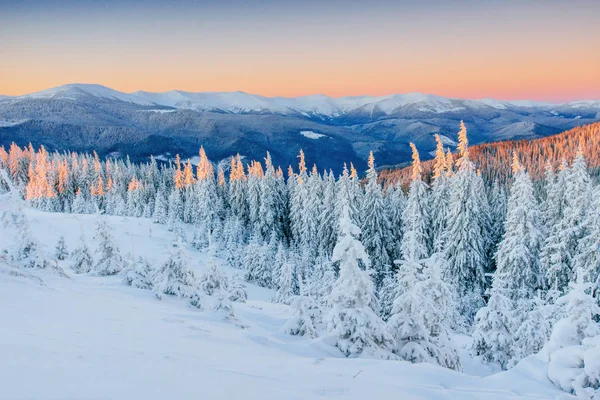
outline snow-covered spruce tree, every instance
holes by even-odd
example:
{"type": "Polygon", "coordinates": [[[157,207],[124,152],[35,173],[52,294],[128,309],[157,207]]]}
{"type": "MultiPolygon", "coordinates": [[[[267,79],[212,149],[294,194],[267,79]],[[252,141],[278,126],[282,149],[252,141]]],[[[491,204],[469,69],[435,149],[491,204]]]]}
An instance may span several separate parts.
{"type": "Polygon", "coordinates": [[[283,236],[282,216],[283,210],[283,205],[282,200],[279,196],[277,187],[278,183],[275,170],[269,153],[268,151],[265,160],[265,174],[259,182],[260,195],[258,224],[258,228],[263,238],[267,239],[274,232],[278,240],[283,236]]]}
{"type": "Polygon", "coordinates": [[[247,299],[247,293],[245,289],[245,286],[242,280],[236,275],[234,275],[230,283],[229,295],[229,299],[234,302],[245,302],[247,299]]]}
{"type": "Polygon", "coordinates": [[[373,302],[374,290],[373,283],[367,272],[362,270],[359,266],[359,260],[366,265],[370,263],[363,245],[357,238],[360,234],[360,228],[353,223],[350,217],[349,199],[344,196],[339,225],[338,242],[334,248],[332,262],[339,262],[340,268],[339,276],[329,297],[329,302],[331,309],[327,318],[327,330],[336,336],[336,345],[345,356],[358,356],[368,349],[377,351],[382,349],[386,351],[391,347],[392,340],[385,328],[385,324],[371,307],[373,302]]]}
{"type": "Polygon", "coordinates": [[[522,299],[520,304],[517,305],[517,311],[523,314],[523,319],[518,329],[513,334],[514,345],[513,348],[513,357],[508,364],[513,365],[526,357],[539,352],[549,340],[552,328],[551,324],[554,317],[552,314],[553,309],[553,305],[548,305],[542,297],[541,291],[538,291],[537,295],[530,299],[522,299]]]}
{"type": "Polygon", "coordinates": [[[75,198],[72,205],[72,212],[78,214],[84,214],[88,213],[89,207],[88,208],[88,203],[85,196],[81,191],[82,190],[78,190],[75,196],[75,198]]]}
{"type": "Polygon", "coordinates": [[[182,201],[181,192],[179,188],[173,188],[171,192],[168,197],[168,206],[167,225],[169,230],[173,230],[175,226],[179,224],[182,220],[183,216],[183,205],[182,201]]]}
{"type": "Polygon", "coordinates": [[[62,261],[66,259],[69,255],[69,254],[65,241],[64,236],[60,236],[60,237],[55,247],[55,258],[62,261]]]}
{"type": "Polygon", "coordinates": [[[230,297],[230,286],[229,279],[225,273],[224,273],[212,255],[208,262],[205,270],[199,279],[198,284],[201,291],[211,297],[211,309],[214,311],[222,311],[229,317],[234,317],[234,312],[230,297]]]}
{"type": "MultiPolygon", "coordinates": [[[[491,228],[490,235],[492,246],[490,250],[492,254],[496,254],[498,246],[504,234],[504,222],[506,218],[507,210],[507,195],[503,186],[496,181],[493,185],[491,192],[490,201],[491,228]]],[[[543,222],[541,222],[540,229],[543,229],[543,222]]]]}
{"type": "Polygon", "coordinates": [[[71,267],[74,272],[78,274],[91,272],[94,266],[94,263],[89,249],[85,241],[83,233],[81,233],[79,241],[79,246],[71,253],[71,257],[73,261],[71,267]]]}
{"type": "Polygon", "coordinates": [[[11,223],[16,227],[17,231],[12,247],[8,251],[9,258],[15,261],[20,261],[35,256],[39,246],[32,236],[28,222],[21,208],[17,208],[11,215],[12,219],[11,223]]]}
{"type": "Polygon", "coordinates": [[[569,284],[569,291],[557,301],[557,306],[563,308],[565,317],[555,324],[550,339],[543,352],[549,356],[548,371],[548,378],[558,387],[565,391],[575,394],[579,398],[596,399],[600,391],[600,367],[598,363],[598,358],[600,342],[600,324],[596,321],[600,314],[600,307],[591,294],[592,285],[584,279],[585,272],[581,269],[576,272],[576,279],[569,284]]]}
{"type": "Polygon", "coordinates": [[[227,275],[225,275],[216,261],[212,257],[207,263],[205,270],[200,276],[198,280],[198,285],[201,290],[208,295],[212,296],[216,294],[220,291],[227,292],[229,288],[229,281],[227,275]]]}
{"type": "Polygon", "coordinates": [[[156,198],[154,204],[153,217],[154,223],[166,224],[168,219],[168,205],[163,191],[159,190],[156,195],[156,198]]]}
{"type": "Polygon", "coordinates": [[[232,157],[231,160],[229,182],[229,203],[231,212],[241,221],[244,227],[249,221],[249,213],[247,201],[247,192],[246,177],[243,165],[241,161],[241,157],[238,153],[236,158],[232,157]]]}
{"type": "Polygon", "coordinates": [[[526,303],[534,300],[536,291],[541,287],[542,279],[539,262],[539,255],[542,238],[540,227],[541,223],[539,208],[528,173],[521,168],[515,152],[513,159],[513,173],[515,177],[508,202],[507,218],[504,226],[505,233],[496,253],[497,268],[494,274],[488,305],[477,311],[472,351],[476,355],[482,355],[486,361],[498,362],[504,369],[515,356],[515,344],[513,335],[524,321],[526,313],[533,307],[526,303]]]}
{"type": "Polygon", "coordinates": [[[567,230],[565,227],[565,221],[564,214],[566,207],[566,186],[568,177],[570,174],[568,166],[563,159],[560,170],[556,178],[551,187],[548,182],[546,186],[550,186],[544,208],[544,214],[545,228],[544,226],[545,239],[541,251],[540,258],[541,266],[546,278],[546,286],[554,292],[555,296],[561,294],[567,288],[571,272],[568,257],[568,247],[566,238],[567,230]]]}
{"type": "Polygon", "coordinates": [[[413,160],[412,169],[412,179],[409,194],[405,206],[402,218],[403,226],[403,235],[401,245],[402,258],[405,260],[417,261],[428,257],[429,253],[428,245],[429,241],[429,233],[428,229],[429,218],[428,209],[427,186],[421,179],[422,169],[418,152],[414,144],[410,143],[412,150],[412,156],[413,160]]]}
{"type": "Polygon", "coordinates": [[[330,256],[337,240],[337,232],[335,208],[336,198],[336,185],[335,178],[332,171],[324,177],[323,188],[323,199],[321,213],[319,217],[318,237],[319,251],[322,254],[330,256]]]}
{"type": "Polygon", "coordinates": [[[441,277],[441,267],[445,262],[441,253],[436,253],[432,257],[422,260],[408,260],[402,263],[399,272],[398,285],[404,288],[394,302],[391,316],[387,325],[391,335],[395,338],[394,352],[403,359],[414,363],[423,362],[432,362],[451,369],[462,370],[460,358],[450,336],[450,323],[454,313],[455,307],[450,287],[441,277]]]}
{"type": "Polygon", "coordinates": [[[565,193],[562,217],[550,233],[544,244],[542,262],[546,272],[550,287],[561,292],[565,290],[574,273],[574,261],[577,251],[577,244],[585,234],[585,217],[588,211],[591,194],[590,178],[586,168],[583,151],[580,147],[571,167],[566,174],[565,181],[565,193]]]}
{"type": "Polygon", "coordinates": [[[97,260],[92,271],[101,276],[118,274],[123,269],[124,265],[119,249],[115,246],[111,231],[104,216],[98,215],[95,228],[94,239],[97,245],[97,260]]]}
{"type": "Polygon", "coordinates": [[[449,168],[440,135],[436,134],[436,148],[431,189],[430,200],[431,233],[432,249],[435,252],[440,252],[444,249],[443,242],[443,236],[446,229],[447,216],[448,212],[448,204],[450,187],[448,174],[449,168]]]}
{"type": "Polygon", "coordinates": [[[389,218],[390,216],[390,229],[388,233],[389,237],[388,244],[388,252],[390,255],[392,260],[400,259],[402,255],[401,253],[402,231],[403,227],[402,217],[404,210],[406,201],[406,197],[399,182],[398,182],[393,186],[388,187],[386,193],[386,198],[389,218]]]}
{"type": "Polygon", "coordinates": [[[125,269],[121,270],[121,275],[123,278],[123,282],[128,285],[139,289],[148,290],[153,290],[155,268],[151,262],[143,257],[140,257],[133,262],[129,262],[125,269]]]}
{"type": "Polygon", "coordinates": [[[223,205],[220,202],[217,190],[217,186],[212,165],[208,159],[202,147],[200,148],[200,160],[198,165],[197,182],[195,186],[196,196],[197,202],[194,206],[195,216],[195,224],[209,234],[213,234],[219,226],[218,222],[221,214],[223,205]]]}
{"type": "Polygon", "coordinates": [[[243,268],[244,246],[244,227],[241,219],[234,215],[232,215],[226,219],[224,229],[225,255],[227,262],[230,267],[239,269],[243,268]]]}
{"type": "Polygon", "coordinates": [[[300,283],[300,294],[294,297],[291,306],[294,315],[285,323],[283,330],[287,333],[292,335],[307,336],[314,338],[318,337],[317,324],[321,322],[322,313],[316,300],[311,295],[310,284],[306,282],[299,272],[298,280],[300,283]]]}
{"type": "Polygon", "coordinates": [[[318,246],[319,248],[318,237],[319,219],[321,215],[323,196],[323,183],[315,165],[314,166],[308,178],[307,187],[307,196],[304,206],[304,212],[302,216],[304,220],[303,225],[305,228],[305,233],[303,239],[303,250],[308,256],[308,261],[313,264],[318,253],[318,246]]]}
{"type": "MultiPolygon", "coordinates": [[[[251,229],[253,230],[257,229],[260,217],[260,202],[261,198],[260,193],[260,181],[264,173],[260,162],[253,161],[252,162],[248,169],[247,186],[247,196],[249,216],[249,221],[251,229]]],[[[256,234],[260,234],[259,230],[256,234]]]]}
{"type": "Polygon", "coordinates": [[[469,158],[467,134],[466,128],[461,120],[461,128],[458,135],[459,143],[458,147],[459,155],[457,162],[457,170],[451,180],[451,185],[448,215],[444,237],[444,252],[448,262],[449,270],[444,272],[444,279],[453,285],[458,296],[460,313],[464,316],[468,324],[472,323],[475,313],[484,304],[483,295],[485,282],[484,269],[485,265],[486,241],[482,235],[483,225],[481,215],[480,198],[477,192],[479,186],[475,180],[480,179],[476,174],[474,165],[469,158]]]}
{"type": "Polygon", "coordinates": [[[584,271],[586,280],[593,284],[592,293],[600,303],[600,185],[593,190],[592,201],[589,210],[584,220],[585,231],[585,235],[579,240],[575,258],[574,259],[574,267],[576,270],[581,269],[584,271]]]}
{"type": "MultiPolygon", "coordinates": [[[[157,297],[161,298],[165,295],[171,295],[183,298],[193,299],[199,295],[198,286],[193,272],[189,266],[189,260],[180,237],[175,244],[167,261],[157,270],[153,280],[154,289],[156,293],[157,297]]],[[[194,306],[201,308],[200,301],[194,306]]]]}
{"type": "Polygon", "coordinates": [[[271,269],[272,265],[269,262],[269,246],[260,242],[260,233],[256,232],[251,239],[246,248],[243,260],[245,271],[244,279],[249,282],[251,282],[263,287],[271,287],[272,283],[272,274],[271,269]]]}
{"type": "Polygon", "coordinates": [[[388,252],[388,233],[390,229],[390,223],[383,197],[382,191],[377,179],[377,173],[375,169],[375,160],[372,152],[370,152],[368,164],[367,181],[361,209],[362,233],[362,240],[368,255],[371,262],[372,274],[376,288],[380,287],[383,281],[386,268],[390,264],[390,260],[388,252]]]}
{"type": "Polygon", "coordinates": [[[380,290],[378,292],[378,297],[379,301],[380,309],[379,313],[383,320],[387,321],[392,314],[393,304],[397,296],[397,286],[398,286],[396,273],[389,267],[386,271],[380,290]]]}
{"type": "Polygon", "coordinates": [[[275,266],[273,280],[277,289],[275,296],[273,300],[276,303],[290,304],[294,295],[293,288],[294,290],[294,282],[293,278],[294,272],[293,265],[290,261],[284,246],[280,241],[275,258],[275,266]]]}
{"type": "Polygon", "coordinates": [[[322,275],[320,276],[316,292],[316,300],[320,303],[322,307],[328,307],[328,302],[329,296],[332,291],[336,281],[336,275],[333,264],[330,260],[324,260],[321,258],[320,262],[322,271],[323,271],[322,275]]]}
{"type": "Polygon", "coordinates": [[[290,203],[289,207],[290,211],[290,225],[293,242],[297,247],[302,247],[308,238],[309,234],[305,212],[306,208],[305,206],[308,199],[308,176],[306,168],[304,154],[302,150],[300,150],[299,159],[299,173],[289,178],[295,180],[294,184],[290,186],[290,203]]]}

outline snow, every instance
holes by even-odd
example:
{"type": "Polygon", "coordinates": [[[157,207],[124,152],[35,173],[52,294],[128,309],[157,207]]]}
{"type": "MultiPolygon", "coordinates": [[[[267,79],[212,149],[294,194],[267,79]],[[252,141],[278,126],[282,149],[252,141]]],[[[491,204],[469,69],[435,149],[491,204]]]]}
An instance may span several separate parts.
{"type": "MultiPolygon", "coordinates": [[[[292,313],[290,306],[269,303],[274,291],[247,284],[248,302],[234,304],[236,319],[228,322],[220,313],[200,311],[181,299],[166,297],[159,301],[153,293],[124,285],[118,276],[103,277],[73,274],[68,268],[69,260],[59,262],[70,277],[60,277],[47,270],[17,269],[0,259],[0,320],[5,329],[0,329],[0,383],[2,398],[19,399],[95,398],[102,399],[198,399],[308,399],[332,398],[355,399],[381,399],[400,394],[403,399],[550,399],[565,396],[546,379],[538,359],[526,360],[513,370],[487,377],[473,376],[432,365],[362,358],[347,359],[334,347],[335,339],[329,336],[313,339],[286,335],[282,329],[292,313]]],[[[168,257],[172,235],[163,225],[153,224],[150,219],[107,216],[106,220],[122,253],[130,252],[161,263],[168,257]]],[[[43,250],[50,252],[62,234],[70,251],[77,246],[79,235],[84,232],[88,244],[93,252],[92,235],[96,217],[91,215],[48,213],[26,208],[25,213],[33,234],[43,250]]],[[[186,246],[194,270],[200,275],[209,256],[186,246]]],[[[491,368],[465,356],[465,371],[477,375],[491,368]]],[[[0,227],[0,247],[12,242],[13,228],[0,227]]],[[[13,199],[7,195],[0,195],[0,214],[9,208],[13,199]]],[[[456,341],[462,349],[467,348],[470,338],[461,335],[456,341]]],[[[241,274],[240,270],[222,267],[227,274],[241,274]]]]}
{"type": "Polygon", "coordinates": [[[326,135],[317,133],[312,131],[300,131],[300,134],[305,137],[311,139],[318,139],[323,137],[327,137],[326,135]]]}
{"type": "Polygon", "coordinates": [[[0,128],[5,127],[11,127],[19,125],[29,121],[29,119],[23,119],[19,120],[0,120],[0,128]]]}
{"type": "MultiPolygon", "coordinates": [[[[468,108],[490,107],[503,110],[512,106],[525,107],[555,107],[559,104],[545,103],[525,100],[507,101],[500,101],[492,99],[462,100],[421,93],[394,94],[383,96],[362,96],[330,97],[321,94],[295,97],[267,97],[238,91],[234,92],[189,92],[177,90],[162,92],[153,92],[139,91],[132,93],[123,93],[98,84],[69,84],[38,92],[9,99],[34,98],[58,98],[75,100],[83,96],[90,96],[118,100],[143,105],[165,106],[180,109],[188,109],[200,111],[213,111],[229,113],[270,113],[300,115],[308,117],[334,118],[357,110],[362,112],[391,114],[404,107],[414,105],[417,111],[439,113],[462,111],[468,108]]],[[[560,105],[575,108],[600,108],[600,101],[580,101],[560,105]]],[[[147,110],[154,112],[171,112],[171,110],[147,110]]]]}

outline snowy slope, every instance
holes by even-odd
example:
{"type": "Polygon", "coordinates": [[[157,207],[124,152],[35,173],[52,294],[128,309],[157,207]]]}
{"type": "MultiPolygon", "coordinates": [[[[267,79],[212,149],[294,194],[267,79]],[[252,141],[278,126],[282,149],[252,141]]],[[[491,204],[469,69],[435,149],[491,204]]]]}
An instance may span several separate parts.
{"type": "MultiPolygon", "coordinates": [[[[568,398],[550,383],[534,360],[511,371],[483,378],[448,370],[434,365],[364,359],[344,359],[327,337],[311,340],[286,335],[280,330],[290,314],[288,306],[269,304],[270,290],[248,286],[249,300],[244,304],[235,303],[236,322],[225,321],[220,314],[199,311],[182,300],[170,298],[158,301],[152,293],[122,285],[118,277],[101,277],[74,275],[68,271],[68,261],[62,265],[71,277],[65,278],[43,271],[16,269],[0,261],[0,324],[11,329],[0,329],[0,398],[5,399],[219,399],[315,399],[332,398],[355,399],[379,399],[396,397],[404,399],[539,399],[568,398]]],[[[165,259],[171,235],[165,228],[145,219],[107,217],[123,252],[130,251],[158,261],[165,259]]],[[[26,215],[35,237],[47,251],[51,251],[59,235],[64,235],[69,248],[73,249],[82,231],[90,243],[95,216],[49,213],[26,209],[26,215]]],[[[206,259],[204,254],[189,249],[195,270],[200,271],[206,259]]],[[[476,374],[488,369],[474,360],[464,360],[468,371],[476,374]]],[[[0,245],[9,244],[14,234],[10,228],[0,228],[0,245]]],[[[9,207],[8,195],[0,196],[0,214],[9,207]]],[[[231,275],[240,271],[228,270],[231,275]]]]}

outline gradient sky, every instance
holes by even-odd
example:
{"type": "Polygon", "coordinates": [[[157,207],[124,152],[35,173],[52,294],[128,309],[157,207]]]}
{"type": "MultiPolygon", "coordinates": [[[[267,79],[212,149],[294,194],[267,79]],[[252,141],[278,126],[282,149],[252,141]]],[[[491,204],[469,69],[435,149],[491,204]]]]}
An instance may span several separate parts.
{"type": "Polygon", "coordinates": [[[600,99],[600,0],[428,0],[416,2],[384,0],[304,1],[282,0],[174,0],[168,1],[144,0],[52,0],[0,0],[0,94],[18,95],[68,83],[99,83],[128,93],[137,90],[242,91],[270,96],[293,96],[320,93],[334,96],[420,92],[462,98],[530,99],[552,101],[600,99]]]}

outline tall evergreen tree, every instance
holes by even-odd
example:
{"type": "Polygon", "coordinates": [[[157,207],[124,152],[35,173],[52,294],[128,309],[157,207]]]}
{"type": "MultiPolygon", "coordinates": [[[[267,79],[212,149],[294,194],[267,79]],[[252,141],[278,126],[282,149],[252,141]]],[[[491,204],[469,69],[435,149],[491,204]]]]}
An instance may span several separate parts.
{"type": "Polygon", "coordinates": [[[371,262],[371,266],[373,270],[373,276],[376,287],[379,288],[383,281],[387,267],[390,263],[388,251],[388,233],[390,229],[390,223],[383,197],[382,191],[377,179],[377,173],[375,169],[375,161],[372,151],[369,156],[367,178],[361,211],[362,231],[362,241],[371,262]]]}
{"type": "Polygon", "coordinates": [[[412,179],[409,194],[405,206],[402,218],[403,224],[403,235],[401,244],[402,260],[417,261],[428,257],[429,253],[429,220],[428,207],[427,186],[422,180],[422,167],[417,149],[413,143],[411,143],[413,163],[412,166],[412,179]]]}
{"type": "Polygon", "coordinates": [[[486,360],[500,363],[505,369],[515,354],[515,339],[514,334],[525,320],[526,314],[532,307],[527,304],[534,301],[536,290],[541,287],[542,280],[539,262],[539,255],[542,238],[540,226],[541,222],[539,208],[529,175],[522,169],[515,153],[513,161],[513,172],[515,176],[508,203],[508,209],[504,236],[499,246],[496,257],[497,268],[494,274],[489,303],[477,313],[474,333],[473,350],[476,355],[483,355],[486,360]]]}
{"type": "Polygon", "coordinates": [[[461,120],[461,128],[458,136],[459,140],[458,151],[457,170],[451,181],[451,190],[448,217],[444,239],[444,250],[449,264],[449,271],[445,271],[445,279],[452,283],[460,299],[460,312],[470,324],[477,310],[483,305],[483,293],[485,282],[484,271],[485,263],[486,241],[482,235],[483,227],[479,197],[477,190],[481,188],[476,182],[478,178],[473,163],[470,161],[466,128],[461,120]]]}
{"type": "Polygon", "coordinates": [[[389,349],[392,341],[390,335],[386,331],[384,323],[371,307],[373,303],[374,291],[373,283],[367,272],[360,269],[359,260],[367,266],[370,262],[362,244],[357,238],[360,234],[360,228],[353,223],[350,217],[349,198],[343,200],[342,212],[339,222],[339,231],[338,242],[334,249],[332,261],[340,263],[340,273],[329,297],[329,302],[331,309],[327,319],[327,328],[329,332],[336,336],[336,346],[347,356],[357,356],[367,349],[389,349]]]}

